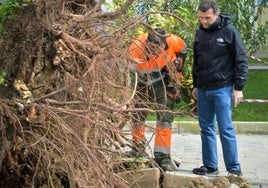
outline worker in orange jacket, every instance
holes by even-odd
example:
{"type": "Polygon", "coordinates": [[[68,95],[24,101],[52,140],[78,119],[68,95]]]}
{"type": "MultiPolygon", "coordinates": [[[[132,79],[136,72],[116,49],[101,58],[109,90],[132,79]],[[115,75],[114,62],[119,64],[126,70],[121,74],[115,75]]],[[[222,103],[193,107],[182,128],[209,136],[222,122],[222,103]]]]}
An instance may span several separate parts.
{"type": "MultiPolygon", "coordinates": [[[[130,66],[133,72],[137,73],[138,77],[137,89],[135,97],[135,108],[148,108],[148,104],[154,104],[157,111],[157,118],[155,134],[154,151],[155,162],[165,171],[172,171],[177,170],[177,168],[170,156],[171,146],[172,124],[174,117],[173,113],[171,112],[174,108],[175,103],[180,101],[179,90],[171,84],[171,80],[177,79],[176,82],[180,79],[183,66],[186,56],[187,47],[185,42],[179,37],[173,34],[168,34],[163,30],[158,27],[139,37],[133,41],[129,48],[129,53],[131,61],[130,66]]],[[[144,154],[146,145],[145,132],[145,124],[147,112],[139,110],[133,114],[132,132],[133,148],[130,152],[132,156],[138,156],[144,154]]]]}

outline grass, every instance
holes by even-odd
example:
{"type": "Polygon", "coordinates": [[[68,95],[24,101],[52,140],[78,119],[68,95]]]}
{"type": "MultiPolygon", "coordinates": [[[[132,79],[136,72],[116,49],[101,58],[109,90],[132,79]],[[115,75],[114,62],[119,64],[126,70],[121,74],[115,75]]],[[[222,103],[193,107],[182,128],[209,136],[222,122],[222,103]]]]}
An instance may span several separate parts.
{"type": "MultiPolygon", "coordinates": [[[[249,73],[249,79],[246,85],[243,90],[244,98],[245,99],[264,99],[268,100],[268,70],[250,70],[249,73]]],[[[233,109],[233,121],[247,121],[251,122],[255,121],[257,122],[264,121],[268,121],[268,103],[241,103],[237,106],[238,107],[233,109]]],[[[174,121],[190,121],[195,120],[197,119],[189,115],[184,115],[186,116],[179,116],[175,117],[174,121]]],[[[175,110],[175,111],[182,110],[186,112],[190,111],[188,105],[183,102],[179,103],[181,104],[176,105],[175,110]]],[[[156,119],[155,115],[151,113],[148,117],[147,120],[156,120],[156,119]]],[[[256,62],[250,59],[250,63],[254,64],[256,62]]],[[[268,58],[262,60],[268,62],[268,58]]]]}
{"type": "MultiPolygon", "coordinates": [[[[250,70],[249,73],[249,79],[244,89],[243,90],[244,98],[247,99],[264,99],[268,100],[268,70],[250,70]]],[[[240,103],[237,108],[236,107],[233,111],[233,120],[236,121],[268,121],[268,103],[240,103]]],[[[250,64],[258,63],[260,63],[253,60],[250,60],[250,64]]],[[[262,59],[263,61],[268,62],[268,58],[264,58],[266,59],[262,59]]]]}
{"type": "MultiPolygon", "coordinates": [[[[249,73],[249,79],[243,91],[245,100],[246,99],[268,99],[268,71],[252,71],[252,69],[249,73]]],[[[236,121],[268,121],[268,103],[240,103],[237,108],[236,107],[233,111],[233,120],[236,121]]]]}

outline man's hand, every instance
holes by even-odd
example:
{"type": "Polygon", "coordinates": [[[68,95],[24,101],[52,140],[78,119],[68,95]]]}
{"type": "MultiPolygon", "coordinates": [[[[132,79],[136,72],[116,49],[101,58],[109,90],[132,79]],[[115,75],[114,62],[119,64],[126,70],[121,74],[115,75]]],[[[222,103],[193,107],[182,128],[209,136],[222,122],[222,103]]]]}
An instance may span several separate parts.
{"type": "Polygon", "coordinates": [[[234,90],[233,89],[232,97],[234,105],[234,107],[238,107],[236,106],[242,101],[243,97],[243,92],[242,91],[234,90]]]}
{"type": "Polygon", "coordinates": [[[197,100],[197,88],[194,88],[192,92],[192,94],[193,98],[197,100]]]}

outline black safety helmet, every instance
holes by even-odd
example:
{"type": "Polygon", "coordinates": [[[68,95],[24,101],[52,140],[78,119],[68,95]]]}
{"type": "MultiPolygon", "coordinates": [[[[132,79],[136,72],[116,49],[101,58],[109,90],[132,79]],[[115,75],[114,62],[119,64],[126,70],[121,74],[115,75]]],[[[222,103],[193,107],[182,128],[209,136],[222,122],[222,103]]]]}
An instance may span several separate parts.
{"type": "Polygon", "coordinates": [[[164,43],[165,45],[165,49],[167,49],[166,34],[166,33],[163,29],[159,28],[155,28],[155,29],[149,31],[148,34],[148,42],[151,42],[157,45],[160,45],[164,43]]]}

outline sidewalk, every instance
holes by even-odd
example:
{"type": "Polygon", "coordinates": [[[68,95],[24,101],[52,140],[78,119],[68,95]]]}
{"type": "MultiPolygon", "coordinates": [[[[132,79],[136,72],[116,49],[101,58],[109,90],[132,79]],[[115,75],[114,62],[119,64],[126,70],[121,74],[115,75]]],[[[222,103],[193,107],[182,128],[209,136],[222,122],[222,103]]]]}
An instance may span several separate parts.
{"type": "Polygon", "coordinates": [[[267,71],[268,69],[268,65],[266,64],[255,64],[251,65],[250,63],[249,68],[249,70],[254,70],[267,71]]]}
{"type": "MultiPolygon", "coordinates": [[[[266,135],[238,134],[237,136],[239,157],[243,173],[243,177],[249,181],[253,188],[268,188],[268,136],[266,135]]],[[[201,148],[200,135],[193,133],[173,133],[172,140],[172,149],[171,154],[173,158],[181,163],[180,168],[179,166],[180,172],[177,173],[193,176],[191,170],[196,167],[200,166],[202,164],[201,153],[201,148]]],[[[220,176],[226,176],[227,174],[224,165],[220,142],[218,136],[218,148],[219,164],[220,176]]],[[[146,135],[147,139],[151,141],[149,146],[153,147],[154,136],[152,132],[147,132],[146,135]]]]}
{"type": "MultiPolygon", "coordinates": [[[[253,188],[268,188],[268,122],[233,122],[237,134],[238,150],[239,158],[244,178],[245,178],[249,181],[253,188]]],[[[174,159],[181,163],[178,173],[188,176],[197,176],[192,173],[192,169],[202,165],[200,130],[199,126],[197,121],[179,121],[177,122],[173,122],[173,129],[171,154],[174,159]]],[[[153,121],[146,122],[147,126],[152,128],[147,128],[146,136],[147,140],[150,140],[150,149],[147,153],[152,155],[154,139],[154,135],[151,131],[155,126],[155,122],[153,121]]],[[[226,176],[227,174],[224,164],[219,135],[217,140],[220,176],[226,176]]]]}

